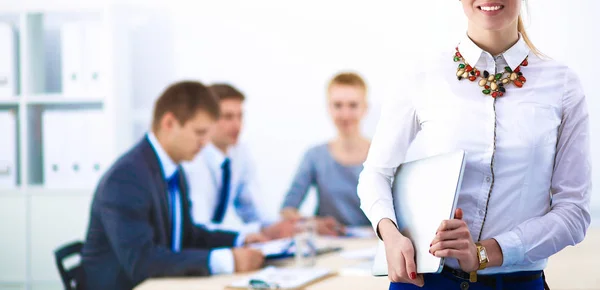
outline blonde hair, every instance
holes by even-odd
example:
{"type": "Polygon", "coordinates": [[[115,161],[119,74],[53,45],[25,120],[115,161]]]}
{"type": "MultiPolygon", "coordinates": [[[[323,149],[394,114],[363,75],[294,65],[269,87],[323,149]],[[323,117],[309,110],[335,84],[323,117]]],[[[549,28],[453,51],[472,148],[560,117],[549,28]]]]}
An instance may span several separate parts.
{"type": "Polygon", "coordinates": [[[353,72],[344,72],[336,75],[332,78],[327,87],[328,91],[332,86],[337,85],[343,85],[357,87],[364,90],[366,94],[367,88],[366,83],[362,77],[358,74],[353,72]]]}
{"type": "MultiPolygon", "coordinates": [[[[541,57],[545,57],[545,55],[538,50],[533,43],[529,37],[526,31],[525,26],[523,19],[521,15],[519,15],[518,18],[518,22],[517,26],[518,32],[522,35],[523,39],[533,53],[541,57]]],[[[528,8],[528,3],[529,2],[525,1],[526,8],[528,8]]],[[[529,9],[526,10],[529,11],[529,9]]]]}

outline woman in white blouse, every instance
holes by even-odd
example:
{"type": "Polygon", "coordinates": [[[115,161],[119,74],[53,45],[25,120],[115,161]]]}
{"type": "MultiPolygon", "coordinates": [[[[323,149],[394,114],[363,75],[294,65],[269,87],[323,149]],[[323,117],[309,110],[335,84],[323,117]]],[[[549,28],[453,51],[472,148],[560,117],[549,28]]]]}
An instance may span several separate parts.
{"type": "Polygon", "coordinates": [[[424,66],[414,81],[408,83],[405,95],[392,99],[385,105],[358,186],[361,207],[385,244],[391,289],[545,289],[542,272],[549,257],[567,246],[582,242],[590,222],[589,208],[591,177],[591,166],[589,152],[589,118],[583,90],[576,74],[569,68],[555,61],[543,58],[527,37],[519,13],[523,0],[461,0],[468,21],[468,32],[456,48],[450,48],[443,56],[424,66]],[[407,149],[414,140],[425,157],[459,149],[467,151],[467,162],[455,219],[444,221],[432,241],[430,251],[434,256],[447,258],[442,274],[416,274],[413,245],[397,230],[390,185],[394,171],[405,159],[407,149]]]}

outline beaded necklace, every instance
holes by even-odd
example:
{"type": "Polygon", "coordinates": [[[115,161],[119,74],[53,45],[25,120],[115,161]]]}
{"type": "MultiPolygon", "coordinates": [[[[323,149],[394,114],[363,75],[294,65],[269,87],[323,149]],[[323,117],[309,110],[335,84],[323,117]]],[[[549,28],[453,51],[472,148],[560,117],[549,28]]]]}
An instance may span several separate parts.
{"type": "Polygon", "coordinates": [[[492,74],[485,70],[482,72],[476,68],[468,64],[462,56],[457,47],[456,48],[456,52],[454,56],[454,62],[460,62],[457,69],[456,75],[459,81],[465,79],[467,79],[473,82],[480,78],[478,83],[480,87],[483,87],[482,93],[485,95],[490,95],[494,98],[501,97],[507,92],[505,86],[511,83],[519,88],[523,87],[526,80],[521,71],[521,67],[524,67],[528,65],[528,61],[527,56],[517,68],[513,70],[508,66],[505,67],[504,71],[500,73],[492,74]]]}

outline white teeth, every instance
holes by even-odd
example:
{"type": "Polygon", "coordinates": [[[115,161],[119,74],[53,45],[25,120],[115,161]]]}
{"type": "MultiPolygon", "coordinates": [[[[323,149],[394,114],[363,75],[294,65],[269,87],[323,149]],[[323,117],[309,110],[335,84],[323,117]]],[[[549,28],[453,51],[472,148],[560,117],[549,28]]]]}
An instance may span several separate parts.
{"type": "Polygon", "coordinates": [[[496,11],[501,9],[503,7],[499,6],[481,6],[480,9],[484,11],[496,11]]]}

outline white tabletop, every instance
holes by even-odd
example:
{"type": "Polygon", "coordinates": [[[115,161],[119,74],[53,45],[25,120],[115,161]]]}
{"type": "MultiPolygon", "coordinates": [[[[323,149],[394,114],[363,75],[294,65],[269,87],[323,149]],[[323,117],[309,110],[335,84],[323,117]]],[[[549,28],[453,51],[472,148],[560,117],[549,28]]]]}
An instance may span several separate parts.
{"type": "MultiPolygon", "coordinates": [[[[551,258],[548,266],[545,271],[548,283],[551,289],[555,290],[592,289],[600,290],[600,228],[592,228],[583,242],[575,247],[568,247],[551,258]]],[[[165,289],[174,290],[218,290],[227,289],[227,285],[246,276],[250,273],[245,274],[225,275],[209,277],[168,278],[150,279],[139,285],[135,290],[161,290],[165,289]]],[[[338,274],[308,286],[306,290],[355,289],[389,289],[389,280],[385,277],[357,276],[347,276],[338,274]]],[[[319,256],[316,267],[326,267],[336,271],[346,267],[359,264],[364,261],[344,258],[339,252],[319,256]]],[[[335,245],[341,246],[346,250],[362,249],[375,247],[378,242],[374,239],[345,239],[330,239],[320,240],[335,245]]],[[[275,266],[293,266],[294,259],[287,259],[278,262],[275,266]]]]}

